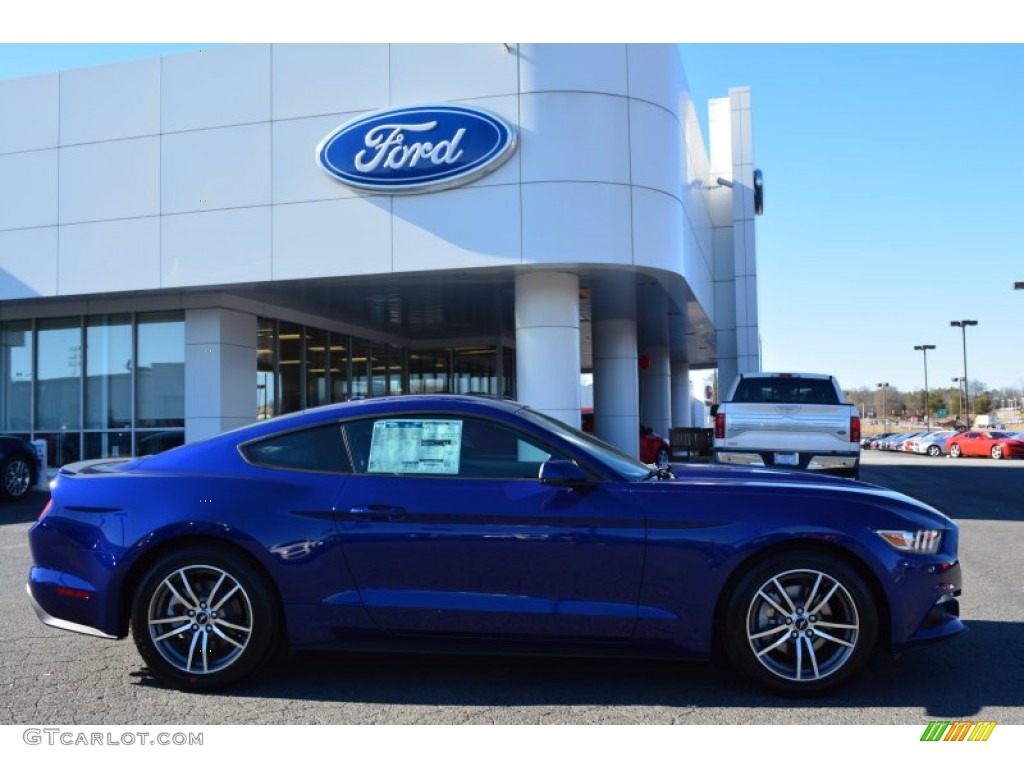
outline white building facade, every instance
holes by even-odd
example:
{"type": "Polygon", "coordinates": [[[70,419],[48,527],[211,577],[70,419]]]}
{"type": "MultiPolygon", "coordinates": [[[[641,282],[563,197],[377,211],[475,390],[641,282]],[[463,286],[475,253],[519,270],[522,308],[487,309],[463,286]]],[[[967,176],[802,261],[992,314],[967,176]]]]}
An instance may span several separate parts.
{"type": "Polygon", "coordinates": [[[158,450],[269,416],[355,397],[415,392],[477,392],[514,398],[571,423],[580,423],[580,371],[592,372],[596,434],[636,455],[640,422],[662,432],[692,423],[690,371],[717,367],[722,380],[759,367],[755,241],[755,187],[749,91],[737,88],[709,107],[709,144],[704,142],[677,48],[663,45],[299,45],[244,45],[0,82],[0,430],[48,441],[52,463],[158,450]],[[320,150],[341,126],[359,149],[362,167],[406,173],[394,186],[355,185],[328,172],[320,150]],[[473,119],[507,126],[508,142],[478,169],[432,181],[475,153],[473,119]],[[360,120],[383,112],[373,136],[360,120]]]}

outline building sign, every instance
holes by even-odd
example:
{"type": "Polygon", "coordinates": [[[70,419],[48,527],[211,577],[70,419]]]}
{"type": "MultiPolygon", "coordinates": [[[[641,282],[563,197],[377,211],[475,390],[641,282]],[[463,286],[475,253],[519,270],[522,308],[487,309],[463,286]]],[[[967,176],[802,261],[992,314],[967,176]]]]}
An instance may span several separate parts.
{"type": "Polygon", "coordinates": [[[362,116],[337,128],[325,137],[316,150],[317,162],[326,173],[345,184],[360,189],[391,193],[434,191],[467,183],[494,170],[512,154],[516,145],[516,135],[513,128],[492,113],[460,105],[437,105],[393,109],[362,116]]]}

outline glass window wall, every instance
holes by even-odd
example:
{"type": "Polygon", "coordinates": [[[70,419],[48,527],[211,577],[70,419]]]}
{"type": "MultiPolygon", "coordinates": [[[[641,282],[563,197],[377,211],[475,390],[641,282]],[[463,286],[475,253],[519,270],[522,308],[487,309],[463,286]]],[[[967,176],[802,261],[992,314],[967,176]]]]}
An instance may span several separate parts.
{"type": "Polygon", "coordinates": [[[26,436],[32,431],[32,407],[31,403],[33,379],[33,334],[31,321],[18,321],[8,323],[2,327],[2,349],[0,349],[0,379],[3,389],[3,395],[0,399],[0,428],[4,433],[26,436]]]}
{"type": "Polygon", "coordinates": [[[141,428],[184,428],[185,353],[184,334],[184,318],[180,312],[139,315],[137,330],[137,362],[135,366],[137,402],[136,427],[141,428]]]}

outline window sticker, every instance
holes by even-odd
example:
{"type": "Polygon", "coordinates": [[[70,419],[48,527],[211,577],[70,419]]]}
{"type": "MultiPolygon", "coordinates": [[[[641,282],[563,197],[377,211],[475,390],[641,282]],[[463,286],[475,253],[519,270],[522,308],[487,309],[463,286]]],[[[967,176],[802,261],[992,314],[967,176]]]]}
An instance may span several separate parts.
{"type": "Polygon", "coordinates": [[[462,435],[462,420],[422,419],[390,419],[375,422],[373,431],[367,472],[372,473],[457,475],[459,470],[462,435]]]}

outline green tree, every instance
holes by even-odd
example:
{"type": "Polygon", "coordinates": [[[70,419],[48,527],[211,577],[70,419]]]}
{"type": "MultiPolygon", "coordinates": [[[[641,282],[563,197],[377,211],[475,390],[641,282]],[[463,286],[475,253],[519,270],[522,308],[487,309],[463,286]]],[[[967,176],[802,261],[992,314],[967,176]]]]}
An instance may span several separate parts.
{"type": "Polygon", "coordinates": [[[992,397],[987,393],[975,396],[972,400],[971,405],[972,411],[976,414],[988,414],[992,409],[992,397]]]}

